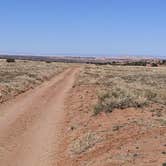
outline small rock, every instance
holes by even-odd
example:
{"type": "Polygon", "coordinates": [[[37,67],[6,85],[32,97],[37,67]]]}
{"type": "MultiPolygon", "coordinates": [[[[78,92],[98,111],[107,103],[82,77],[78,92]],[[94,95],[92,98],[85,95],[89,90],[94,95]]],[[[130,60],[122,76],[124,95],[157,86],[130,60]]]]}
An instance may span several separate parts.
{"type": "Polygon", "coordinates": [[[118,126],[113,126],[113,131],[116,131],[120,129],[120,127],[118,126]]]}
{"type": "Polygon", "coordinates": [[[76,128],[73,126],[71,126],[71,130],[74,130],[76,128]]]}
{"type": "Polygon", "coordinates": [[[133,156],[133,157],[137,157],[139,155],[135,153],[133,156]]]}

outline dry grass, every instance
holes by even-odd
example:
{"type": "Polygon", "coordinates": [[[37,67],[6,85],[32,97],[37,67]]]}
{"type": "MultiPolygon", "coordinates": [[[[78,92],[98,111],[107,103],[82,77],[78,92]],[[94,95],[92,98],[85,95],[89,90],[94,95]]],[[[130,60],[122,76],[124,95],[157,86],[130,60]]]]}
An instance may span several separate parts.
{"type": "Polygon", "coordinates": [[[98,142],[100,141],[100,138],[96,135],[98,134],[92,133],[86,133],[86,134],[81,137],[82,138],[77,139],[74,141],[73,142],[70,147],[69,149],[71,153],[71,155],[77,154],[81,154],[81,153],[85,152],[92,147],[98,142]]]}
{"type": "Polygon", "coordinates": [[[98,103],[95,107],[94,112],[96,114],[102,111],[111,112],[115,108],[122,108],[120,109],[131,107],[140,107],[144,106],[148,104],[157,103],[157,104],[166,105],[166,67],[151,68],[153,67],[146,67],[112,66],[108,65],[102,66],[90,65],[86,65],[84,70],[82,70],[79,79],[77,83],[79,85],[94,85],[99,87],[98,103]]]}
{"type": "Polygon", "coordinates": [[[2,102],[18,94],[27,90],[27,89],[32,88],[46,80],[50,79],[52,76],[64,70],[68,65],[69,64],[59,63],[50,63],[33,61],[29,61],[17,60],[16,62],[12,63],[7,63],[6,60],[0,60],[0,102],[2,102]]]}

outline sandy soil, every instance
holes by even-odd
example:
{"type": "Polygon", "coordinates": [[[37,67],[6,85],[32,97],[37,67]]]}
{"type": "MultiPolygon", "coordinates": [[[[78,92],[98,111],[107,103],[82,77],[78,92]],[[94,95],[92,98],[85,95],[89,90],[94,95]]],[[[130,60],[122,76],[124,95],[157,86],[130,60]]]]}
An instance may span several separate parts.
{"type": "Polygon", "coordinates": [[[61,140],[61,130],[63,126],[64,114],[64,101],[67,96],[70,89],[71,89],[74,82],[76,73],[78,72],[78,68],[73,67],[66,70],[51,80],[44,83],[38,87],[23,94],[19,96],[12,100],[0,105],[0,112],[1,110],[0,119],[0,166],[46,166],[57,165],[58,157],[58,145],[61,140]]]}
{"type": "Polygon", "coordinates": [[[86,166],[162,166],[166,161],[166,106],[155,104],[142,108],[115,109],[112,113],[101,113],[94,116],[93,112],[93,108],[97,101],[97,95],[98,87],[94,85],[77,85],[73,83],[77,79],[77,75],[79,68],[72,67],[36,88],[21,95],[12,100],[0,105],[0,166],[86,166]]]}
{"type": "Polygon", "coordinates": [[[162,166],[162,164],[166,162],[166,125],[164,120],[162,120],[166,118],[166,106],[152,105],[146,108],[134,109],[136,108],[121,109],[117,109],[110,113],[102,113],[95,116],[93,114],[93,107],[97,100],[97,88],[94,86],[90,86],[77,86],[74,88],[72,88],[69,99],[66,103],[66,118],[64,132],[64,136],[63,140],[61,144],[61,153],[63,160],[59,161],[59,165],[78,166],[162,166]]]}

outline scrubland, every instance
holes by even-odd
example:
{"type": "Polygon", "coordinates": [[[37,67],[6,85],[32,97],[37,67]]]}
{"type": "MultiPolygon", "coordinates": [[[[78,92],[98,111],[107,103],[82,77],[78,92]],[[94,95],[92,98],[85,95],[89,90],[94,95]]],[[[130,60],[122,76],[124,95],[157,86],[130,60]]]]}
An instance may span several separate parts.
{"type": "MultiPolygon", "coordinates": [[[[62,80],[55,83],[54,88],[58,99],[60,91],[65,92],[65,98],[61,99],[66,102],[61,105],[65,110],[62,123],[64,127],[61,132],[60,139],[60,144],[58,141],[58,158],[57,165],[88,166],[131,166],[135,165],[140,166],[149,166],[164,165],[166,162],[166,78],[166,67],[149,67],[98,65],[87,64],[75,64],[71,72],[67,71],[64,75],[62,80]],[[68,84],[72,87],[69,92],[62,91],[68,84]],[[70,73],[75,72],[70,79],[70,73]],[[57,85],[62,89],[56,89],[57,85]],[[75,81],[74,86],[71,80],[75,81]],[[65,86],[61,85],[65,82],[65,86]]],[[[4,60],[0,60],[0,101],[2,102],[11,98],[16,95],[36,86],[54,76],[70,66],[70,64],[58,63],[53,63],[25,61],[17,61],[12,63],[8,63],[4,60]]],[[[52,98],[54,91],[49,90],[50,95],[49,100],[45,100],[41,95],[41,100],[54,102],[54,98],[52,98]]],[[[29,110],[31,113],[32,118],[26,118],[20,122],[26,123],[26,119],[31,119],[35,118],[33,110],[29,110]]],[[[30,116],[29,111],[25,116],[30,116]]],[[[34,99],[34,105],[37,104],[34,99]]],[[[54,117],[50,116],[53,121],[54,117]]],[[[48,96],[45,93],[45,98],[48,96]]],[[[41,119],[41,124],[44,124],[41,119]]],[[[41,138],[43,133],[41,132],[41,138]]]]}
{"type": "Polygon", "coordinates": [[[97,65],[85,65],[76,80],[75,85],[72,90],[69,98],[66,102],[66,126],[63,144],[63,149],[66,153],[65,158],[60,164],[70,164],[74,166],[80,165],[89,166],[105,166],[109,165],[114,166],[118,166],[122,165],[127,166],[131,166],[136,165],[141,166],[154,165],[161,165],[165,163],[166,145],[165,146],[166,136],[166,67],[147,67],[125,66],[97,65]]]}
{"type": "Polygon", "coordinates": [[[16,95],[25,91],[38,85],[44,81],[49,79],[53,76],[64,70],[68,65],[64,63],[54,63],[56,62],[49,63],[36,61],[32,61],[16,60],[16,62],[10,63],[6,62],[6,60],[0,60],[0,102],[2,102],[11,98],[16,95]]]}
{"type": "Polygon", "coordinates": [[[115,108],[142,107],[149,104],[156,103],[166,105],[166,67],[154,68],[146,67],[114,66],[106,65],[104,66],[86,66],[84,71],[80,75],[79,79],[78,84],[83,85],[87,84],[97,86],[99,87],[98,96],[98,103],[95,108],[95,113],[99,113],[101,111],[111,112],[115,108]]]}

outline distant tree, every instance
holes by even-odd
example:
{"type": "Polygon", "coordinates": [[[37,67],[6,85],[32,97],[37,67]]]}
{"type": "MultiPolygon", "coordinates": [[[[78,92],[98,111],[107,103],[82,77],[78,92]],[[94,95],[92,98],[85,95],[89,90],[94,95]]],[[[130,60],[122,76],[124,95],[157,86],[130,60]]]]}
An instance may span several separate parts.
{"type": "Polygon", "coordinates": [[[51,61],[44,61],[47,63],[51,63],[51,61]]]}
{"type": "Polygon", "coordinates": [[[159,64],[166,64],[166,60],[161,60],[163,61],[159,64]]]}
{"type": "Polygon", "coordinates": [[[114,61],[113,60],[112,65],[115,65],[117,63],[114,61]]]}
{"type": "Polygon", "coordinates": [[[15,59],[13,58],[9,58],[5,60],[7,61],[5,62],[11,63],[15,62],[15,59]]]}
{"type": "Polygon", "coordinates": [[[127,62],[123,65],[128,66],[146,66],[147,62],[143,61],[136,61],[134,62],[127,62]]]}
{"type": "Polygon", "coordinates": [[[159,66],[155,63],[152,63],[151,65],[152,67],[156,67],[159,66]]]}

